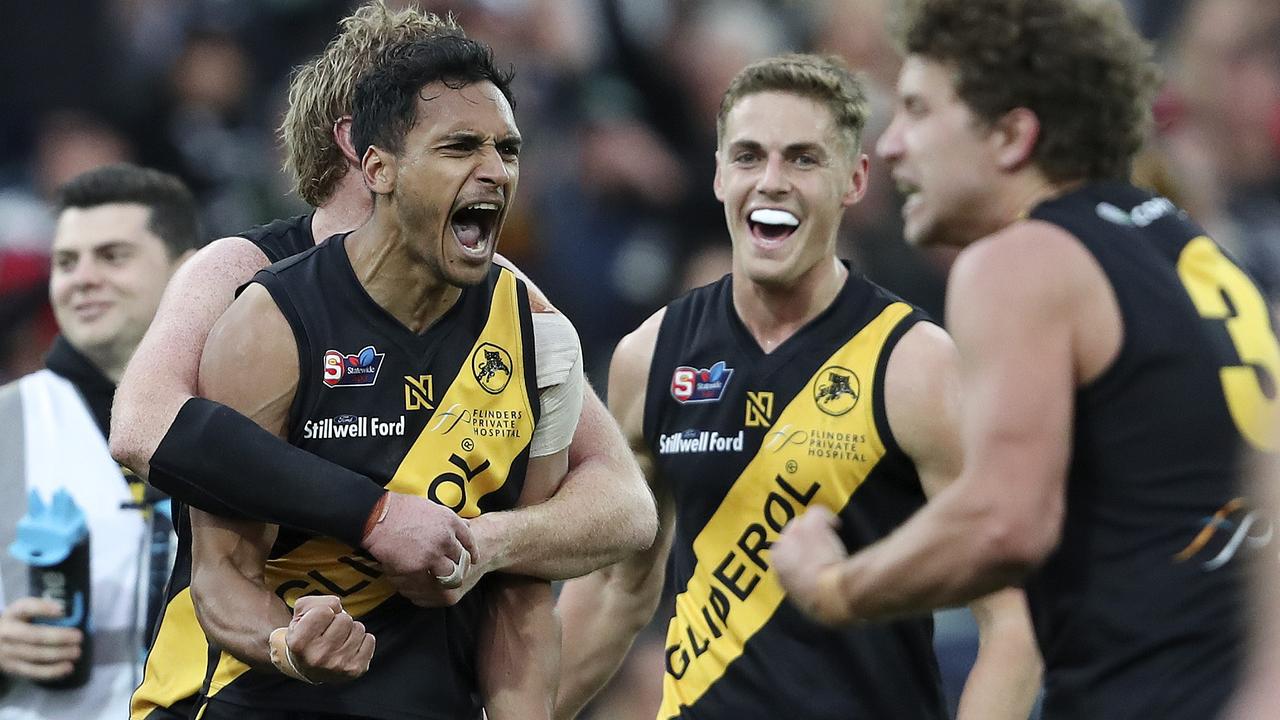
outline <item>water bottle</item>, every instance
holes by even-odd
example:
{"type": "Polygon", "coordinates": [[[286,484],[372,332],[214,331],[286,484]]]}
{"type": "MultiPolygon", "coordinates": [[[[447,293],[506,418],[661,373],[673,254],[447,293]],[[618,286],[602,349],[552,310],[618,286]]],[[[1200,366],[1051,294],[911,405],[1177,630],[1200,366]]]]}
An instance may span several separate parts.
{"type": "Polygon", "coordinates": [[[62,488],[55,493],[47,506],[35,490],[30,491],[28,512],[19,522],[15,541],[9,547],[9,554],[29,565],[30,595],[59,603],[62,607],[62,618],[39,618],[36,623],[79,628],[83,635],[81,653],[69,675],[58,679],[39,683],[49,688],[64,689],[80,687],[87,682],[91,666],[92,640],[90,629],[90,601],[89,532],[84,514],[67,491],[62,488]]]}

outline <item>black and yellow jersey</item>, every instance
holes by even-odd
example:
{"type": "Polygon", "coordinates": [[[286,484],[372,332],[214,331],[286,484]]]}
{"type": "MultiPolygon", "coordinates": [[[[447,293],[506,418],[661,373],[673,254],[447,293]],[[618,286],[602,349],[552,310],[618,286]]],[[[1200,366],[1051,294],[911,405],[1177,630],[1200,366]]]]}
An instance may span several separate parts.
{"type": "Polygon", "coordinates": [[[1026,586],[1046,670],[1046,719],[1082,718],[1189,720],[1216,717],[1234,686],[1244,646],[1242,568],[1237,556],[1259,541],[1259,531],[1237,489],[1243,443],[1274,451],[1275,436],[1265,418],[1275,405],[1280,356],[1266,304],[1252,282],[1222,250],[1168,200],[1119,182],[1090,184],[1038,206],[1029,217],[1058,225],[1074,235],[1098,262],[1115,293],[1123,323],[1123,344],[1112,366],[1076,395],[1074,443],[1068,483],[1062,544],[1026,586]]]}
{"type": "MultiPolygon", "coordinates": [[[[367,295],[352,271],[341,235],[256,275],[292,326],[299,350],[300,379],[290,417],[288,440],[295,445],[371,477],[393,491],[425,496],[467,517],[516,505],[528,462],[528,447],[538,415],[531,316],[525,286],[509,272],[495,266],[483,284],[465,289],[453,307],[423,335],[410,332],[367,295]]],[[[355,682],[310,687],[273,671],[255,670],[207,643],[197,624],[186,622],[190,591],[178,590],[169,612],[177,611],[172,632],[181,642],[165,642],[171,620],[165,615],[142,687],[135,695],[135,717],[146,717],[138,697],[172,698],[177,691],[147,685],[153,676],[159,679],[179,661],[158,655],[166,647],[188,655],[198,645],[203,696],[246,707],[384,718],[479,718],[481,705],[476,686],[476,640],[486,592],[484,582],[453,608],[420,609],[395,593],[370,555],[337,541],[282,527],[265,571],[268,587],[289,605],[308,594],[336,595],[378,640],[370,671],[355,682]]],[[[176,589],[189,571],[190,554],[180,558],[172,586],[176,589]]],[[[245,372],[273,359],[245,358],[245,372]]]]}
{"type": "Polygon", "coordinates": [[[763,353],[734,310],[731,275],[669,304],[656,341],[645,404],[644,433],[662,481],[671,487],[677,510],[669,574],[676,596],[665,647],[666,668],[660,718],[760,720],[794,717],[808,720],[939,719],[946,717],[928,618],[834,631],[811,622],[789,603],[769,563],[768,548],[788,521],[812,506],[825,505],[842,518],[841,536],[851,551],[883,538],[925,502],[916,472],[889,432],[881,389],[890,349],[923,314],[852,272],[832,305],[770,354],[763,353]]]}

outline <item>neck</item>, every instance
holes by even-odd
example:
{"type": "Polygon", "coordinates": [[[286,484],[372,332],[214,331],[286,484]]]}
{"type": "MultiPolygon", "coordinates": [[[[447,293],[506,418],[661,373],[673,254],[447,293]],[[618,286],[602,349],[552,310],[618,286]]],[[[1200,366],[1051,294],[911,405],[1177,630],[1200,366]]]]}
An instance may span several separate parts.
{"type": "Polygon", "coordinates": [[[132,353],[133,347],[126,351],[112,345],[90,349],[74,348],[80,353],[107,378],[114,384],[118,384],[132,353]]]}
{"type": "Polygon", "coordinates": [[[353,230],[365,223],[371,215],[372,199],[358,172],[349,169],[341,180],[329,199],[317,207],[312,219],[312,231],[315,242],[319,243],[332,235],[353,230]]]}
{"type": "Polygon", "coordinates": [[[985,237],[1027,217],[1034,208],[1046,200],[1060,195],[1081,185],[1084,181],[1052,182],[1037,171],[1028,171],[1028,175],[1013,181],[1006,192],[1000,195],[990,216],[999,224],[989,229],[979,237],[985,237]]]}
{"type": "Polygon", "coordinates": [[[743,270],[736,267],[733,274],[733,298],[735,309],[746,327],[763,350],[768,354],[832,304],[839,293],[848,275],[848,269],[833,256],[817,263],[793,282],[785,285],[771,285],[752,281],[743,270]]]}
{"type": "Polygon", "coordinates": [[[445,281],[438,270],[409,247],[403,230],[395,221],[387,222],[376,213],[371,219],[347,237],[345,248],[356,276],[370,297],[414,333],[424,332],[451,308],[461,294],[460,288],[445,281]]]}

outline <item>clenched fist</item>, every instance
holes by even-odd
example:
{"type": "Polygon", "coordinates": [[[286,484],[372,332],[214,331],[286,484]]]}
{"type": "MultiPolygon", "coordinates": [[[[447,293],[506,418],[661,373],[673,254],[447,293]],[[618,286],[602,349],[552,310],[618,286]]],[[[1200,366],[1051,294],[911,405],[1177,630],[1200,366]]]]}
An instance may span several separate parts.
{"type": "Polygon", "coordinates": [[[376,644],[374,636],[367,632],[363,623],[355,620],[343,609],[340,600],[334,596],[306,596],[298,599],[294,607],[294,614],[289,626],[273,631],[270,638],[272,663],[286,675],[313,684],[348,681],[362,676],[369,668],[376,644]]]}

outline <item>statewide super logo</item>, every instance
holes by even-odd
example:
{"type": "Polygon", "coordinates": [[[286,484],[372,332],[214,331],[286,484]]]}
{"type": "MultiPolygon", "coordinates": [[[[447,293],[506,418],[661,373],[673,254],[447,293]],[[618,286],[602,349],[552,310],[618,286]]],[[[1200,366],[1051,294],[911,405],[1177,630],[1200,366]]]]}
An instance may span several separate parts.
{"type": "Polygon", "coordinates": [[[323,383],[328,387],[349,386],[372,386],[375,382],[385,354],[377,352],[373,345],[363,348],[357,355],[347,355],[335,350],[327,350],[323,359],[323,383]]]}
{"type": "Polygon", "coordinates": [[[718,361],[709,368],[699,369],[687,366],[679,366],[674,372],[671,383],[671,395],[680,403],[715,402],[720,400],[729,380],[733,373],[733,369],[726,367],[725,361],[718,361]]]}

